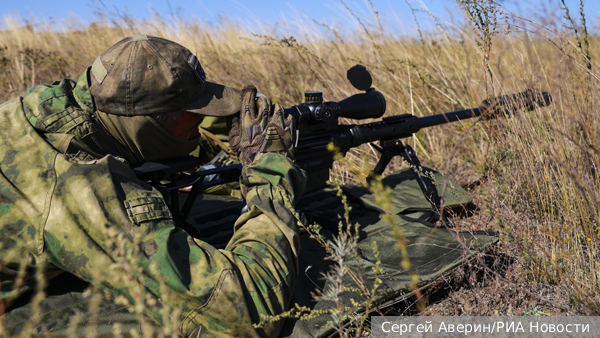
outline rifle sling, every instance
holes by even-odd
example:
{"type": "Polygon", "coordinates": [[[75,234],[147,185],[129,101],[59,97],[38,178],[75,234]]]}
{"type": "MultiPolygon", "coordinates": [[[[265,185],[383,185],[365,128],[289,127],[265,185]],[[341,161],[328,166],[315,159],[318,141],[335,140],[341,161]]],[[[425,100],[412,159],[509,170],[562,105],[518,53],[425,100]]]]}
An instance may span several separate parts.
{"type": "Polygon", "coordinates": [[[426,226],[434,228],[438,227],[440,227],[435,224],[431,222],[427,221],[427,219],[430,219],[435,213],[431,211],[430,212],[426,212],[417,218],[415,218],[408,216],[404,214],[397,214],[400,218],[408,222],[415,222],[420,223],[426,226]]]}

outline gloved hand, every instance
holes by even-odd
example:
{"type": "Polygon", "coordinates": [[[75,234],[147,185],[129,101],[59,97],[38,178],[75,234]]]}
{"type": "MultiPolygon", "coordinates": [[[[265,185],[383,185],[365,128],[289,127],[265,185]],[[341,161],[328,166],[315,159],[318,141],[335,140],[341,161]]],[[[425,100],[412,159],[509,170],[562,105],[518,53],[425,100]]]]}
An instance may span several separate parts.
{"type": "Polygon", "coordinates": [[[269,98],[262,96],[257,99],[257,88],[251,85],[245,87],[242,91],[242,102],[240,116],[232,119],[229,137],[231,149],[238,154],[241,163],[244,167],[253,162],[257,154],[269,152],[283,154],[291,160],[293,160],[293,152],[296,139],[296,127],[294,119],[290,115],[285,119],[283,107],[280,105],[274,105],[269,98]]]}

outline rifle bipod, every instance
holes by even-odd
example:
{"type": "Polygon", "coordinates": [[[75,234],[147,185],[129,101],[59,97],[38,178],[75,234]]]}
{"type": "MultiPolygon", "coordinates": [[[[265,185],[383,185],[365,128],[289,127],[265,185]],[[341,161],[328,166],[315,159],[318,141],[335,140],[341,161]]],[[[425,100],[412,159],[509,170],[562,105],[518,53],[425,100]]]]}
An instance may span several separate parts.
{"type": "Polygon", "coordinates": [[[433,181],[433,178],[424,173],[420,162],[413,148],[409,145],[404,145],[400,139],[380,141],[381,146],[371,143],[374,148],[380,152],[381,156],[374,170],[374,174],[381,175],[393,157],[400,155],[409,165],[421,190],[426,198],[431,204],[436,215],[444,227],[452,227],[452,225],[447,219],[441,207],[442,201],[439,195],[436,187],[433,181]]]}

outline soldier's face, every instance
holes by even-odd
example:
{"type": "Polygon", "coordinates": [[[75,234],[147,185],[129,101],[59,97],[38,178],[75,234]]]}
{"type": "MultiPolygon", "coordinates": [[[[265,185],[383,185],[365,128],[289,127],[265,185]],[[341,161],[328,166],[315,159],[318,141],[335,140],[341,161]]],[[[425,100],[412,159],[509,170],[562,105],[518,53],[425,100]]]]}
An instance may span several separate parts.
{"type": "Polygon", "coordinates": [[[161,114],[154,119],[158,121],[165,130],[174,136],[181,139],[188,140],[198,137],[199,133],[198,126],[205,116],[185,111],[177,111],[165,114],[161,114]]]}

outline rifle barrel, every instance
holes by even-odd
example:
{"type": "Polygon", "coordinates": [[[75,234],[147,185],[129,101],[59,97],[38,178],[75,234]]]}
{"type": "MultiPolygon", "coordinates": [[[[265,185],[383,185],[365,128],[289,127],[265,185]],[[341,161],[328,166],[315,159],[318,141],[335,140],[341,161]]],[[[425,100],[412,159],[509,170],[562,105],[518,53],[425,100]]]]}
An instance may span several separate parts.
{"type": "Polygon", "coordinates": [[[476,107],[477,108],[472,108],[451,112],[432,115],[418,118],[418,124],[420,129],[443,124],[453,122],[459,121],[479,116],[481,115],[480,109],[476,107]]]}
{"type": "Polygon", "coordinates": [[[481,112],[479,108],[472,108],[452,112],[444,113],[422,117],[418,117],[409,114],[399,115],[384,118],[383,121],[360,125],[349,125],[349,130],[352,135],[352,143],[341,142],[337,140],[336,145],[343,149],[354,147],[362,144],[379,140],[385,140],[403,138],[408,137],[421,129],[433,126],[449,123],[480,116],[481,112]]]}

